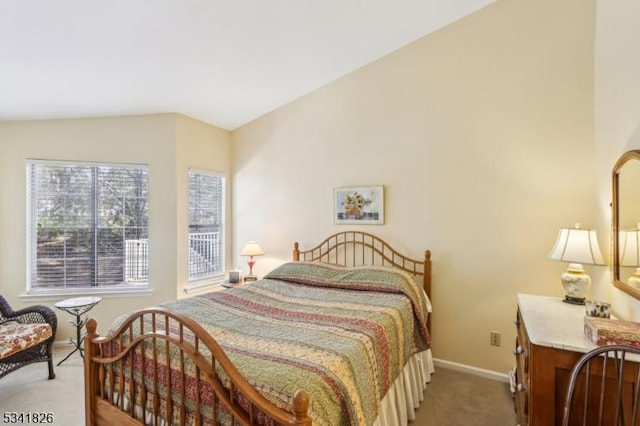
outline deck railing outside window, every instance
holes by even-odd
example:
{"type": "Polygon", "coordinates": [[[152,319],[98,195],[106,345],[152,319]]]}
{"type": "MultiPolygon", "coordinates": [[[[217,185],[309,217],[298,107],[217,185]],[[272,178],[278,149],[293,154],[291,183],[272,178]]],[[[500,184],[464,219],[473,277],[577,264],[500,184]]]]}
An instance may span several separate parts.
{"type": "MultiPolygon", "coordinates": [[[[222,273],[220,265],[220,255],[219,232],[207,232],[203,233],[189,233],[189,279],[196,279],[222,273]]],[[[125,264],[126,282],[133,284],[140,282],[147,282],[149,269],[148,244],[148,239],[141,239],[137,240],[125,240],[125,264]]]]}
{"type": "Polygon", "coordinates": [[[148,279],[148,239],[140,239],[138,240],[125,240],[125,279],[127,283],[147,283],[148,279]]]}
{"type": "Polygon", "coordinates": [[[221,264],[222,258],[220,251],[220,232],[205,232],[201,233],[189,233],[189,280],[207,277],[218,274],[222,274],[222,268],[221,264]]]}

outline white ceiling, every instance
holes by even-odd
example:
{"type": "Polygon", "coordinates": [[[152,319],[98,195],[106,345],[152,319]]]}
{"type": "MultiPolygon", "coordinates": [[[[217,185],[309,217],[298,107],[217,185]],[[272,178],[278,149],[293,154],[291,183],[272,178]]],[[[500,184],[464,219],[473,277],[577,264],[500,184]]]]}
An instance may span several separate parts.
{"type": "Polygon", "coordinates": [[[286,103],[491,3],[496,0],[143,0],[0,0],[0,120],[84,117],[176,112],[196,118],[224,129],[232,130],[286,103]]]}

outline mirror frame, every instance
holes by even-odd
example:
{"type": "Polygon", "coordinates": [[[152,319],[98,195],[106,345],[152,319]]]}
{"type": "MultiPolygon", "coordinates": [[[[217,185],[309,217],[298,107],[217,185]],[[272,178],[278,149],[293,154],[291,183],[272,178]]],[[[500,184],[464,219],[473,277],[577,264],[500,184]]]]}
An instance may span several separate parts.
{"type": "Polygon", "coordinates": [[[621,156],[616,163],[612,171],[612,258],[613,280],[614,286],[619,289],[635,298],[640,300],[640,290],[633,288],[620,280],[619,243],[619,235],[618,230],[620,226],[620,212],[619,197],[620,193],[619,188],[619,177],[622,167],[630,161],[635,160],[640,162],[640,150],[630,150],[621,156]]]}

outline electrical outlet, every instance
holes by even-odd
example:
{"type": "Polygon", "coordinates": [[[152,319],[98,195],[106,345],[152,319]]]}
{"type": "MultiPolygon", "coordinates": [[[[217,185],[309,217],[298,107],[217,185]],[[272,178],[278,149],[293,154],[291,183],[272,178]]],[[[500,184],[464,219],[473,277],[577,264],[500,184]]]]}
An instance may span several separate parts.
{"type": "Polygon", "coordinates": [[[494,346],[500,346],[501,344],[501,335],[500,333],[495,331],[491,331],[490,334],[490,344],[494,346]]]}

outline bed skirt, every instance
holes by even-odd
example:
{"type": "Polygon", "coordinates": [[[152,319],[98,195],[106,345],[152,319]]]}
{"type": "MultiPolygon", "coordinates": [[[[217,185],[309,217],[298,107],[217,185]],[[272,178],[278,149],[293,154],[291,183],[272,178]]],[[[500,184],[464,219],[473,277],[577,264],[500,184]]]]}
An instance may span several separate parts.
{"type": "Polygon", "coordinates": [[[428,350],[415,354],[406,364],[402,372],[397,378],[381,402],[377,419],[374,421],[373,426],[402,426],[415,419],[415,411],[420,405],[424,398],[423,393],[427,383],[431,382],[431,375],[434,371],[433,360],[431,350],[428,350]]]}

